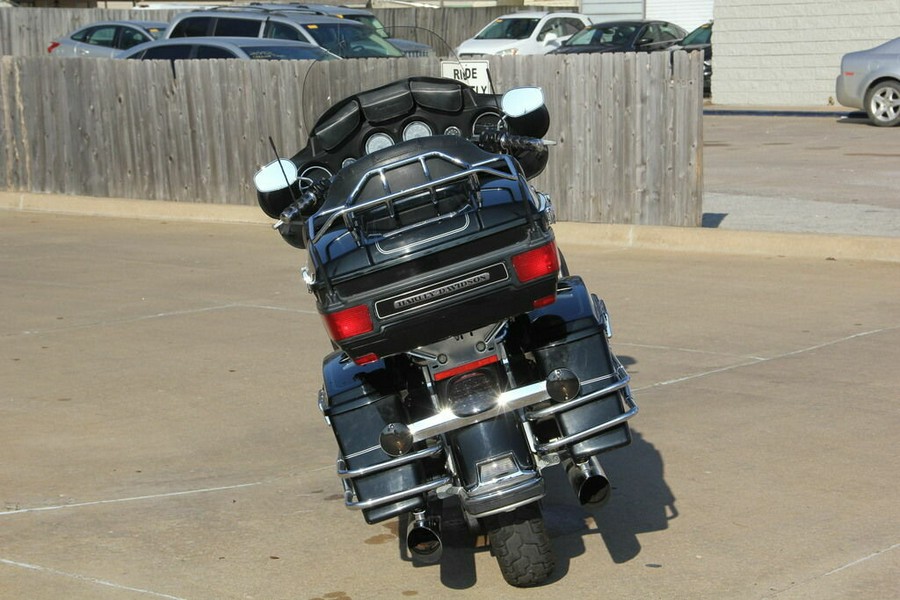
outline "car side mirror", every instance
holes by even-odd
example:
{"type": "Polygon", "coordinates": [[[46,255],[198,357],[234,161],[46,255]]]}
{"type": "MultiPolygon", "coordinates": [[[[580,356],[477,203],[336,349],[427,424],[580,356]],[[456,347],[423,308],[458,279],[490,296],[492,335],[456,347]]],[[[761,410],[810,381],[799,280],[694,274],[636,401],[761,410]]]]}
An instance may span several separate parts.
{"type": "Polygon", "coordinates": [[[547,32],[544,36],[543,41],[544,45],[549,45],[558,46],[559,44],[558,39],[559,37],[557,33],[550,31],[552,32],[547,32]]]}

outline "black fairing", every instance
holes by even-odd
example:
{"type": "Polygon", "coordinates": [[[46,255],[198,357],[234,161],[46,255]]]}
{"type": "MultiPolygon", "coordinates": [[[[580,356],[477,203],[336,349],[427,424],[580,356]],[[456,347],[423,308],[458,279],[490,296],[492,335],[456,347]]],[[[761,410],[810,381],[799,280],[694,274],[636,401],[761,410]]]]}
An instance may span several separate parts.
{"type": "MultiPolygon", "coordinates": [[[[453,127],[459,130],[458,135],[467,138],[474,136],[483,127],[496,125],[500,121],[499,97],[492,94],[479,94],[467,86],[455,80],[429,77],[412,77],[407,79],[351,96],[333,106],[317,121],[306,146],[290,159],[297,165],[300,176],[314,180],[336,175],[348,160],[356,160],[366,155],[365,143],[372,133],[385,133],[396,143],[403,141],[403,129],[414,120],[427,124],[434,134],[443,134],[453,127]]],[[[280,199],[268,198],[262,208],[269,216],[276,217],[293,200],[285,193],[280,199]]]]}

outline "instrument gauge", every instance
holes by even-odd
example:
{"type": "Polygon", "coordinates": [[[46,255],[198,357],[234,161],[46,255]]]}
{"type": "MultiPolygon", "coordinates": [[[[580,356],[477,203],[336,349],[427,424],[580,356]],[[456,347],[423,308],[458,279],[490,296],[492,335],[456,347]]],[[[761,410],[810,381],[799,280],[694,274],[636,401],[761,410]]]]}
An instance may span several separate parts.
{"type": "Polygon", "coordinates": [[[379,150],[389,147],[394,144],[393,139],[387,134],[382,132],[371,134],[371,136],[365,141],[365,150],[368,155],[379,150]]]}
{"type": "Polygon", "coordinates": [[[406,141],[418,138],[427,137],[433,135],[433,130],[428,124],[422,121],[412,121],[405,126],[402,133],[402,139],[406,141]]]}

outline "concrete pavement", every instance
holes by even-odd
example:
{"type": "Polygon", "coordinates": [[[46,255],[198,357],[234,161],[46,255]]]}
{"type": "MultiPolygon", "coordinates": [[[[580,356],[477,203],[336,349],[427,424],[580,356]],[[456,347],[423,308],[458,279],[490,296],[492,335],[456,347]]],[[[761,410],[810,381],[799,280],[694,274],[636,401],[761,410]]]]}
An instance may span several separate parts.
{"type": "Polygon", "coordinates": [[[443,565],[418,569],[401,560],[395,521],[370,527],[343,506],[334,467],[334,443],[315,406],[319,359],[329,348],[318,317],[296,271],[304,258],[265,226],[95,218],[0,211],[0,336],[0,598],[96,599],[503,598],[614,596],[628,598],[887,598],[896,596],[900,551],[898,430],[896,349],[900,343],[900,263],[742,256],[581,245],[560,234],[570,264],[607,302],[614,318],[615,348],[632,372],[641,412],[634,421],[635,443],[605,459],[616,495],[601,511],[577,507],[561,473],[552,474],[546,517],[561,564],[550,588],[522,591],[506,587],[487,549],[452,540],[443,565]]]}
{"type": "MultiPolygon", "coordinates": [[[[799,197],[814,167],[798,165],[794,179],[773,160],[760,176],[732,154],[741,132],[728,122],[708,133],[705,153],[707,184],[737,203],[712,229],[612,228],[559,224],[558,236],[569,263],[608,304],[613,318],[615,349],[629,368],[641,413],[633,420],[634,444],[604,458],[616,491],[609,505],[594,511],[576,505],[562,474],[552,472],[544,512],[560,563],[554,581],[534,591],[508,588],[482,540],[467,540],[451,522],[443,564],[419,569],[402,560],[396,521],[372,526],[344,507],[334,469],[335,444],[315,405],[320,359],[330,346],[297,271],[305,256],[284,244],[252,210],[128,203],[129,219],[87,216],[120,212],[123,201],[79,200],[80,215],[58,215],[59,200],[22,195],[4,196],[0,215],[0,598],[93,600],[184,599],[542,598],[547,597],[844,599],[897,597],[900,565],[900,477],[897,349],[900,345],[900,263],[896,237],[728,229],[742,209],[746,216],[756,198],[799,197]]],[[[890,168],[860,180],[870,205],[892,210],[891,198],[866,186],[890,188],[890,168]]],[[[769,137],[771,152],[797,158],[800,148],[833,146],[769,137]]],[[[878,151],[890,154],[898,131],[861,126],[859,136],[876,136],[878,151]]],[[[852,204],[822,195],[807,201],[852,204]]],[[[836,176],[818,189],[829,191],[842,179],[836,176]]]]}

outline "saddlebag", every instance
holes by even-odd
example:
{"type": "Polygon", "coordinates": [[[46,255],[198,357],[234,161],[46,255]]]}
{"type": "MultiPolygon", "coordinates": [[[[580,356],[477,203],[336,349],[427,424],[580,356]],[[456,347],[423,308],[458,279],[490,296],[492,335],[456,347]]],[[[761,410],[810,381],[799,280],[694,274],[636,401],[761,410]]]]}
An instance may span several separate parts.
{"type": "Polygon", "coordinates": [[[425,506],[424,494],[416,490],[424,481],[421,460],[394,465],[398,461],[383,451],[379,444],[380,433],[388,423],[404,422],[400,397],[391,389],[383,362],[376,363],[362,367],[356,365],[342,353],[333,353],[325,358],[323,368],[325,380],[324,397],[320,399],[320,406],[335,435],[339,448],[338,471],[345,488],[345,498],[347,507],[361,509],[367,522],[375,523],[425,506]]]}
{"type": "Polygon", "coordinates": [[[531,320],[530,332],[533,356],[544,378],[556,369],[565,368],[575,373],[582,385],[579,396],[567,402],[532,412],[530,419],[554,418],[561,437],[547,446],[554,449],[563,443],[577,462],[596,454],[629,444],[631,439],[628,423],[623,421],[594,435],[585,436],[590,431],[615,422],[631,408],[626,372],[611,350],[608,341],[608,317],[602,302],[590,294],[579,277],[571,277],[560,280],[557,301],[548,307],[533,311],[528,315],[531,320]],[[597,396],[589,401],[583,400],[592,394],[597,396]]]}

